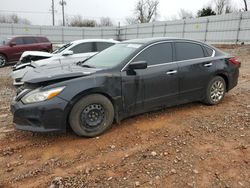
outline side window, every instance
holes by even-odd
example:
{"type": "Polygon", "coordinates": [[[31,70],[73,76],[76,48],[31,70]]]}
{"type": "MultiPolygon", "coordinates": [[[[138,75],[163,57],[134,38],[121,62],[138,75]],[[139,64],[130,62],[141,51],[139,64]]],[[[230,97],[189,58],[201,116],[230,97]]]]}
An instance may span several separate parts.
{"type": "Polygon", "coordinates": [[[90,43],[85,43],[79,44],[75,46],[70,49],[71,50],[75,53],[73,54],[84,53],[93,52],[93,43],[89,42],[90,43]]]}
{"type": "Polygon", "coordinates": [[[16,43],[16,45],[23,45],[24,43],[23,38],[19,37],[16,38],[11,41],[16,43]]]}
{"type": "Polygon", "coordinates": [[[102,42],[96,42],[96,51],[99,52],[100,52],[109,47],[113,45],[114,45],[114,43],[102,42]]]}
{"type": "Polygon", "coordinates": [[[133,62],[138,61],[146,61],[148,64],[149,65],[147,66],[154,65],[171,62],[172,60],[172,47],[171,43],[167,42],[168,43],[162,43],[154,45],[148,48],[138,55],[133,61],[133,62]]]}
{"type": "Polygon", "coordinates": [[[192,59],[205,57],[204,56],[204,52],[201,46],[198,44],[186,42],[177,42],[175,43],[176,49],[176,55],[177,61],[192,59]]]}
{"type": "Polygon", "coordinates": [[[213,50],[211,48],[205,47],[204,47],[207,52],[208,56],[209,57],[213,55],[213,50]]]}
{"type": "Polygon", "coordinates": [[[25,44],[31,44],[36,43],[36,41],[34,37],[24,37],[23,39],[25,44]]]}

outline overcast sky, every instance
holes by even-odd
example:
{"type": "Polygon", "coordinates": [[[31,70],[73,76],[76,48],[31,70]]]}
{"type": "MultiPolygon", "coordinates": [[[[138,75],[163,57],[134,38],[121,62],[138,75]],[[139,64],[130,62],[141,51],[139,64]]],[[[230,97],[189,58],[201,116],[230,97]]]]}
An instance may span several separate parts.
{"type": "MultiPolygon", "coordinates": [[[[135,5],[138,0],[64,0],[68,3],[65,8],[65,13],[67,17],[71,17],[78,14],[82,15],[83,18],[94,19],[98,19],[101,17],[110,17],[116,25],[118,22],[125,23],[125,18],[133,14],[135,5]]],[[[15,13],[23,17],[28,19],[35,25],[52,25],[51,10],[51,0],[0,0],[0,14],[11,13],[15,13]]],[[[158,20],[165,20],[170,19],[177,16],[180,9],[184,9],[192,12],[196,14],[197,10],[201,8],[205,5],[210,5],[213,0],[159,0],[159,14],[158,20]]],[[[62,15],[61,6],[59,6],[59,0],[54,0],[56,12],[55,16],[57,25],[62,19],[62,15]]],[[[243,8],[243,0],[232,0],[235,7],[243,8]]]]}

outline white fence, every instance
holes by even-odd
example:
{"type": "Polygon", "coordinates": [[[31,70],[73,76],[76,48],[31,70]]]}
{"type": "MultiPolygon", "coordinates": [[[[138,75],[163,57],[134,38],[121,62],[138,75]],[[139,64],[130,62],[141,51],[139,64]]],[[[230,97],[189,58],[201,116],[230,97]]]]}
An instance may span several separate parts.
{"type": "Polygon", "coordinates": [[[97,27],[93,28],[89,27],[75,27],[45,26],[21,25],[17,24],[0,24],[0,36],[22,35],[42,35],[47,37],[54,43],[65,43],[71,41],[80,39],[101,38],[106,38],[110,39],[112,38],[116,39],[117,37],[117,28],[115,27],[97,27]]]}
{"type": "Polygon", "coordinates": [[[204,17],[191,19],[173,21],[159,22],[140,24],[118,27],[99,27],[91,28],[83,27],[85,28],[69,27],[37,26],[6,24],[0,24],[0,35],[8,36],[11,35],[46,35],[53,43],[63,43],[77,39],[92,38],[111,38],[120,40],[124,40],[137,38],[160,37],[166,36],[167,37],[177,37],[195,39],[215,44],[232,44],[244,42],[246,43],[250,43],[250,11],[246,12],[236,13],[217,16],[204,17]]]}
{"type": "Polygon", "coordinates": [[[229,14],[217,16],[204,17],[191,19],[172,21],[162,22],[158,22],[143,24],[133,25],[122,27],[119,35],[121,40],[137,38],[156,37],[160,37],[164,36],[169,37],[174,37],[189,38],[204,41],[215,44],[220,43],[242,43],[240,42],[250,43],[250,12],[239,13],[229,14]]]}

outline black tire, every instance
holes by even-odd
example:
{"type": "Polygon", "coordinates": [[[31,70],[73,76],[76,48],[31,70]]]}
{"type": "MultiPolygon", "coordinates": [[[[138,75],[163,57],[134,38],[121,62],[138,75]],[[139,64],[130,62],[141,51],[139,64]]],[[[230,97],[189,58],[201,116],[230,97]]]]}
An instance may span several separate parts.
{"type": "Polygon", "coordinates": [[[214,76],[216,77],[212,78],[208,84],[205,95],[204,103],[208,104],[209,105],[215,105],[221,102],[223,99],[225,95],[226,91],[226,83],[224,79],[220,76],[214,76]]]}
{"type": "Polygon", "coordinates": [[[114,119],[114,108],[110,100],[104,96],[99,94],[92,94],[81,99],[74,105],[70,113],[69,118],[69,123],[71,127],[76,134],[80,136],[89,137],[94,137],[99,135],[111,127],[114,119]]]}
{"type": "Polygon", "coordinates": [[[0,54],[0,68],[5,66],[7,62],[7,58],[4,56],[6,55],[0,54]]]}

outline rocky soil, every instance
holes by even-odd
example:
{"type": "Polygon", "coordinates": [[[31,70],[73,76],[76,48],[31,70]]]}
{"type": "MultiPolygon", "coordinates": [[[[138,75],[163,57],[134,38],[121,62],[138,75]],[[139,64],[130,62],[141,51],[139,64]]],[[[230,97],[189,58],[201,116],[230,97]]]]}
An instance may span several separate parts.
{"type": "Polygon", "coordinates": [[[11,71],[10,67],[0,69],[0,187],[48,187],[52,188],[63,187],[101,187],[180,187],[250,187],[250,47],[238,46],[225,46],[221,49],[238,57],[242,61],[241,73],[238,86],[228,93],[222,103],[216,106],[207,106],[200,103],[193,103],[169,108],[159,111],[142,115],[127,119],[116,125],[102,136],[89,139],[81,138],[70,132],[64,134],[58,133],[42,134],[18,131],[14,127],[9,109],[9,105],[15,93],[9,75],[11,71]]]}

